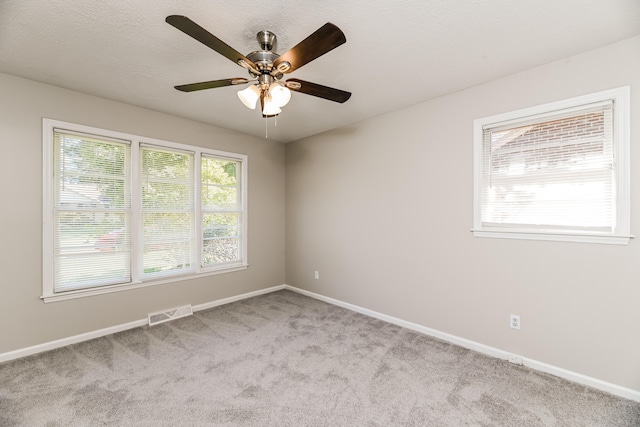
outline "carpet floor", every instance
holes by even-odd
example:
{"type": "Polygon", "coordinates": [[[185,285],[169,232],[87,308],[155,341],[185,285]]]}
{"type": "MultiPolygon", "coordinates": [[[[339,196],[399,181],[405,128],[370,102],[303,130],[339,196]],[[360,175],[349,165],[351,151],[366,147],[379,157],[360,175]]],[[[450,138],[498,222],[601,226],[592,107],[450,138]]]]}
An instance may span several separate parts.
{"type": "Polygon", "coordinates": [[[198,312],[194,315],[151,327],[142,327],[0,364],[0,426],[207,426],[629,426],[640,426],[640,404],[498,359],[493,358],[393,325],[289,291],[280,291],[198,312]]]}

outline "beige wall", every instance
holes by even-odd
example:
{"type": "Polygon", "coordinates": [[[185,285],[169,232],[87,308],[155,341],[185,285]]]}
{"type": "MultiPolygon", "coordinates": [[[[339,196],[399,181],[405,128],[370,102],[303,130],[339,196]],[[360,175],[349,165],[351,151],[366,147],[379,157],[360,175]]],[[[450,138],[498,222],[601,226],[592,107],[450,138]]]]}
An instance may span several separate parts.
{"type": "Polygon", "coordinates": [[[626,41],[566,59],[287,145],[286,193],[287,197],[287,280],[288,284],[591,377],[640,391],[640,246],[636,238],[627,246],[477,238],[472,237],[472,121],[481,117],[627,85],[632,86],[632,233],[640,238],[640,186],[635,171],[640,165],[640,36],[626,41]],[[509,313],[521,315],[522,329],[518,331],[508,328],[509,313]],[[313,280],[314,270],[320,271],[320,280],[313,280]]]}
{"type": "Polygon", "coordinates": [[[284,145],[275,142],[239,134],[200,123],[6,75],[0,73],[0,142],[3,153],[0,170],[2,205],[0,216],[2,243],[0,247],[0,354],[22,348],[145,318],[147,313],[188,303],[195,305],[285,283],[284,218],[284,145]],[[43,117],[176,142],[247,154],[249,159],[249,225],[248,256],[250,266],[247,270],[134,290],[46,304],[41,301],[42,283],[42,122],[43,117]]]}

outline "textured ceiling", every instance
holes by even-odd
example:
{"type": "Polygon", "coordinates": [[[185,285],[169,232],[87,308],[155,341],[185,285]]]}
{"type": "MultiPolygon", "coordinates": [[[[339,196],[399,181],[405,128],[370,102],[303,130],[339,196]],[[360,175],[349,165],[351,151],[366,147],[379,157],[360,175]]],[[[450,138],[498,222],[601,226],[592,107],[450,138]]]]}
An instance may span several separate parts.
{"type": "Polygon", "coordinates": [[[259,49],[254,34],[265,28],[278,35],[277,53],[285,52],[328,21],[337,25],[345,34],[348,42],[287,76],[353,92],[352,98],[343,105],[295,92],[274,126],[273,119],[268,121],[269,139],[288,142],[384,113],[640,34],[640,0],[399,0],[394,2],[377,0],[269,1],[236,0],[232,1],[119,0],[99,1],[75,0],[0,0],[0,72],[11,74],[211,124],[264,138],[265,122],[258,110],[248,110],[237,98],[238,87],[226,87],[190,93],[175,91],[174,85],[234,77],[249,77],[245,70],[167,24],[163,19],[170,14],[185,15],[243,54],[259,49]]]}

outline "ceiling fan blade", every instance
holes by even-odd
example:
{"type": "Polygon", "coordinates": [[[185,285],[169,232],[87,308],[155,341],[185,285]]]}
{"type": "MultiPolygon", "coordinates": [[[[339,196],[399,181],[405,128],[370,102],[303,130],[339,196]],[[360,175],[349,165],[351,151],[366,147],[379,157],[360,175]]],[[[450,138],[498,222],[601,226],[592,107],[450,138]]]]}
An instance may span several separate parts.
{"type": "Polygon", "coordinates": [[[351,97],[351,93],[349,92],[317,84],[297,79],[290,79],[286,81],[286,86],[290,89],[294,91],[318,97],[340,103],[344,103],[351,97]]]}
{"type": "Polygon", "coordinates": [[[301,67],[346,42],[346,38],[343,32],[335,25],[327,22],[326,24],[313,33],[288,51],[283,54],[274,61],[274,67],[283,73],[289,73],[301,67]]]}
{"type": "Polygon", "coordinates": [[[188,84],[183,85],[175,86],[175,89],[185,92],[189,92],[202,90],[221,87],[248,83],[250,79],[242,78],[233,78],[229,79],[225,79],[210,81],[188,84]]]}
{"type": "Polygon", "coordinates": [[[239,65],[245,68],[256,70],[256,65],[246,57],[206,30],[185,16],[177,15],[171,15],[166,17],[166,22],[186,34],[200,42],[239,65]]]}

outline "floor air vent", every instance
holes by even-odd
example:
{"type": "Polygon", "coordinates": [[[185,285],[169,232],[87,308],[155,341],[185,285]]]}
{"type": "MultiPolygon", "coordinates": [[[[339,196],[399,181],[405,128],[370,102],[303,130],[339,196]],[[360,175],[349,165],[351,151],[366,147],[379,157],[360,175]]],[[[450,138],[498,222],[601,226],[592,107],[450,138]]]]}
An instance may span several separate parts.
{"type": "Polygon", "coordinates": [[[167,310],[161,312],[151,313],[148,316],[149,327],[155,325],[179,318],[188,316],[193,314],[192,306],[190,305],[183,306],[167,310]]]}

